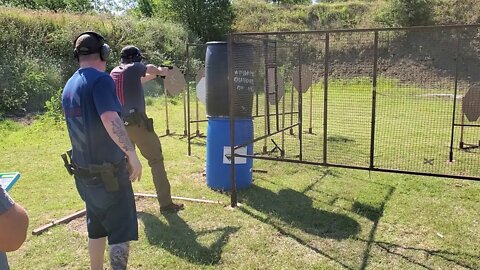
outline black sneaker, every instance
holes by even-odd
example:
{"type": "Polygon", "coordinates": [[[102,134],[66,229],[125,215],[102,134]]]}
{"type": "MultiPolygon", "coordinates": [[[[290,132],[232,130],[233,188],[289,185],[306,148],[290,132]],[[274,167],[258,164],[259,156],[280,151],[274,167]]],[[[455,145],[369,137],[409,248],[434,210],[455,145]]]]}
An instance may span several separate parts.
{"type": "Polygon", "coordinates": [[[160,212],[163,213],[176,213],[181,210],[184,209],[184,204],[180,203],[177,204],[173,203],[171,204],[166,206],[160,207],[160,212]]]}

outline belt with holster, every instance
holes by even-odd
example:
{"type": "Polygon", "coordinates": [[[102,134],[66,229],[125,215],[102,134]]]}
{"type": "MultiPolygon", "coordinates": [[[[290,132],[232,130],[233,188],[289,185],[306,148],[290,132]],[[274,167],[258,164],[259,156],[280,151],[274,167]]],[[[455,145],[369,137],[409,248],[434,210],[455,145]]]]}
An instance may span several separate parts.
{"type": "Polygon", "coordinates": [[[83,181],[87,184],[99,184],[103,182],[107,191],[110,192],[118,191],[119,189],[118,177],[116,175],[117,172],[124,168],[125,168],[126,163],[125,159],[115,164],[109,163],[104,163],[100,165],[90,165],[83,167],[77,165],[71,162],[71,150],[64,154],[61,155],[67,169],[70,175],[75,175],[79,180],[83,181]],[[70,160],[67,159],[67,153],[70,160]]]}
{"type": "Polygon", "coordinates": [[[147,130],[151,132],[154,131],[153,126],[153,119],[147,117],[146,113],[142,112],[139,112],[135,109],[131,109],[128,115],[124,116],[123,119],[125,126],[130,126],[135,125],[139,126],[139,127],[143,125],[147,130]]]}

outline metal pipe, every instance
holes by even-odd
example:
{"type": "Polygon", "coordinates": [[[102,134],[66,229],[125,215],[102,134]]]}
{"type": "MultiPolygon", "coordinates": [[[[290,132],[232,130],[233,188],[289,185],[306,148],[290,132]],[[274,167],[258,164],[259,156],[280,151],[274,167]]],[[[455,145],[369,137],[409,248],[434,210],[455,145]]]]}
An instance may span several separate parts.
{"type": "Polygon", "coordinates": [[[229,105],[230,127],[230,155],[231,177],[230,181],[231,183],[231,207],[236,207],[237,205],[236,181],[235,176],[235,139],[234,134],[235,130],[234,123],[235,119],[234,108],[234,99],[233,95],[234,91],[233,89],[234,87],[233,78],[234,74],[233,67],[233,51],[232,53],[233,47],[233,38],[231,34],[228,37],[227,49],[228,57],[228,75],[229,97],[229,105]]]}
{"type": "Polygon", "coordinates": [[[284,158],[285,156],[285,131],[284,133],[285,127],[285,93],[282,98],[282,128],[280,129],[284,130],[281,132],[281,143],[282,147],[281,152],[281,157],[284,158]]]}
{"type": "Polygon", "coordinates": [[[249,142],[236,146],[235,149],[238,149],[247,146],[249,144],[265,139],[269,137],[277,134],[291,128],[298,126],[300,124],[296,123],[298,124],[295,124],[286,128],[280,130],[271,134],[267,134],[263,136],[257,138],[249,142]]]}
{"type": "MultiPolygon", "coordinates": [[[[184,122],[184,136],[188,136],[187,129],[187,111],[186,96],[186,92],[188,88],[189,80],[188,72],[189,72],[188,68],[186,67],[185,71],[186,83],[183,93],[183,104],[184,122]]],[[[188,53],[188,46],[187,44],[186,56],[185,54],[186,59],[188,59],[189,58],[188,53]]]]}
{"type": "Polygon", "coordinates": [[[375,140],[376,117],[376,106],[377,84],[377,79],[378,57],[378,33],[379,32],[375,31],[374,36],[374,58],[373,67],[372,90],[372,96],[371,129],[370,152],[370,161],[369,166],[370,168],[374,168],[374,162],[375,140]]]}
{"type": "MultiPolygon", "coordinates": [[[[453,153],[454,133],[455,122],[456,108],[457,104],[456,103],[458,91],[458,68],[459,52],[460,40],[457,36],[457,47],[455,59],[455,72],[454,89],[453,110],[452,117],[451,136],[450,145],[449,158],[449,162],[453,162],[453,153]]],[[[462,135],[463,137],[463,132],[462,135]]]]}
{"type": "MultiPolygon", "coordinates": [[[[206,203],[219,204],[224,205],[224,203],[217,201],[201,199],[191,198],[185,197],[171,196],[172,199],[177,200],[189,201],[191,202],[206,203]]],[[[157,195],[155,194],[138,193],[134,193],[134,196],[140,197],[157,198],[157,195]]]]}
{"type": "Polygon", "coordinates": [[[380,172],[393,173],[398,173],[411,175],[428,176],[447,178],[459,179],[466,180],[480,181],[480,177],[466,176],[453,175],[432,173],[418,172],[398,170],[389,169],[377,168],[370,169],[369,167],[353,166],[340,164],[332,164],[328,163],[326,164],[319,162],[304,161],[287,159],[283,159],[279,160],[278,158],[262,156],[248,155],[236,154],[237,157],[251,158],[256,159],[263,160],[267,160],[281,162],[310,165],[316,165],[326,167],[334,167],[339,168],[354,169],[368,171],[380,172]]]}
{"type": "Polygon", "coordinates": [[[299,149],[299,160],[303,159],[302,155],[303,153],[303,141],[302,143],[303,135],[303,106],[302,102],[303,96],[302,75],[302,63],[301,61],[302,57],[302,53],[300,45],[298,48],[298,52],[299,58],[298,56],[299,76],[299,81],[298,102],[298,113],[299,111],[298,118],[298,127],[299,149]]]}
{"type": "Polygon", "coordinates": [[[268,44],[265,40],[264,43],[264,55],[265,75],[265,91],[264,112],[264,131],[265,139],[263,143],[263,150],[262,148],[263,153],[267,153],[267,144],[266,135],[268,134],[269,116],[269,105],[268,101],[269,91],[269,82],[268,77],[269,79],[268,60],[268,44]]]}
{"type": "Polygon", "coordinates": [[[330,36],[328,32],[327,32],[325,36],[325,48],[324,71],[324,105],[323,128],[323,163],[327,165],[327,145],[328,139],[327,141],[328,135],[328,88],[329,82],[328,84],[329,76],[329,45],[330,36]]]}
{"type": "MultiPolygon", "coordinates": [[[[188,118],[187,125],[187,134],[188,132],[187,139],[188,144],[187,148],[187,152],[188,156],[191,156],[191,135],[190,137],[191,131],[191,125],[190,120],[191,122],[190,113],[190,82],[187,76],[187,120],[188,118]]],[[[187,56],[186,69],[190,71],[191,67],[190,66],[190,55],[189,50],[190,44],[187,44],[186,52],[187,56]]]]}
{"type": "Polygon", "coordinates": [[[168,101],[167,94],[168,96],[166,88],[164,86],[165,105],[165,109],[166,121],[166,130],[165,134],[168,135],[170,134],[169,128],[168,113],[168,101]]]}

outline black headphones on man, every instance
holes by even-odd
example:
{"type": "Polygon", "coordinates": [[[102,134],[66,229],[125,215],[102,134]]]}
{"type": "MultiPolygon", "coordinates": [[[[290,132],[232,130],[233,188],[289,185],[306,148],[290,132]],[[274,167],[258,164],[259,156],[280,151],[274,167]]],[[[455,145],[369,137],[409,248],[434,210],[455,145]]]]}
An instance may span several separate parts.
{"type": "Polygon", "coordinates": [[[145,58],[142,54],[139,48],[136,47],[132,45],[128,45],[121,50],[121,59],[122,63],[140,62],[145,58]]]}
{"type": "MultiPolygon", "coordinates": [[[[110,53],[110,46],[106,42],[105,38],[99,34],[95,32],[91,31],[86,31],[77,36],[74,41],[74,57],[79,61],[79,55],[86,55],[95,53],[99,53],[101,61],[106,61],[110,53]],[[92,36],[96,39],[96,43],[93,44],[83,44],[77,47],[77,40],[83,35],[88,35],[92,36]]],[[[85,43],[88,43],[92,41],[85,41],[85,43]]]]}

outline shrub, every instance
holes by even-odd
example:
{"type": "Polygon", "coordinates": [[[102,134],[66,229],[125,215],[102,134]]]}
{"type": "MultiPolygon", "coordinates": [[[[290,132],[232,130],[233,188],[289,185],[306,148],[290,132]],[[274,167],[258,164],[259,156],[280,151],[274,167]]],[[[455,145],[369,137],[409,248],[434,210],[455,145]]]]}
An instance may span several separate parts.
{"type": "Polygon", "coordinates": [[[374,19],[375,21],[380,23],[386,26],[393,27],[402,27],[417,26],[428,25],[432,23],[433,11],[433,0],[389,0],[384,6],[380,8],[380,12],[374,19]]]}
{"type": "Polygon", "coordinates": [[[158,65],[167,59],[179,66],[183,65],[187,32],[181,25],[173,23],[165,23],[158,19],[139,20],[126,17],[117,17],[105,15],[98,16],[48,12],[2,7],[0,11],[0,25],[2,25],[2,35],[0,35],[0,46],[5,49],[0,50],[0,75],[2,79],[0,83],[0,114],[53,109],[53,102],[58,89],[62,88],[67,80],[79,66],[73,57],[73,39],[80,33],[87,30],[97,31],[107,38],[107,42],[111,46],[112,50],[107,63],[107,71],[111,70],[119,61],[120,50],[124,45],[133,44],[139,46],[147,57],[149,62],[158,65]]]}
{"type": "Polygon", "coordinates": [[[63,120],[64,118],[61,102],[62,93],[63,89],[59,89],[56,93],[52,95],[50,99],[45,102],[45,116],[48,117],[52,118],[57,121],[63,120]]]}

